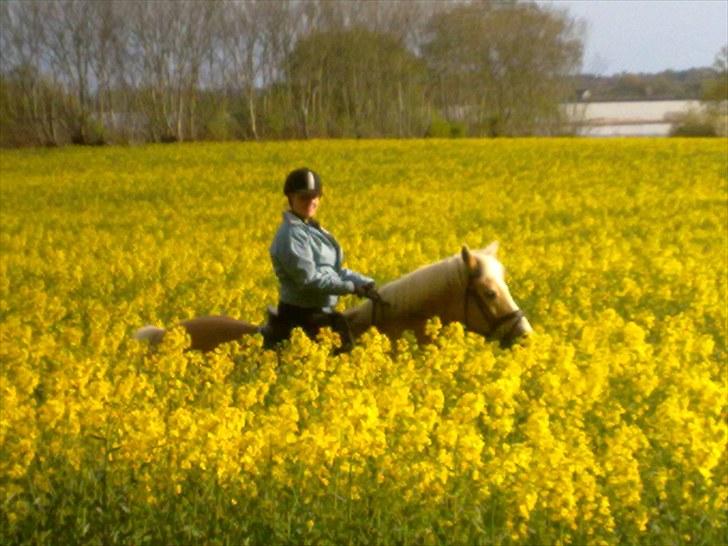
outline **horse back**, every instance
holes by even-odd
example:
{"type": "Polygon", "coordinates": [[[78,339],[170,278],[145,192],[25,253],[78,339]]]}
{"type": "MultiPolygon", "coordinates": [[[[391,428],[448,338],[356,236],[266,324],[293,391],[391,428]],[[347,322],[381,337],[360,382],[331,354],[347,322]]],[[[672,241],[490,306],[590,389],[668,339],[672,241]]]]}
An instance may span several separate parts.
{"type": "Polygon", "coordinates": [[[222,316],[210,316],[206,317],[198,317],[180,322],[187,331],[191,339],[191,350],[210,351],[214,349],[219,345],[223,343],[240,339],[243,335],[259,333],[259,327],[230,317],[222,316]]]}

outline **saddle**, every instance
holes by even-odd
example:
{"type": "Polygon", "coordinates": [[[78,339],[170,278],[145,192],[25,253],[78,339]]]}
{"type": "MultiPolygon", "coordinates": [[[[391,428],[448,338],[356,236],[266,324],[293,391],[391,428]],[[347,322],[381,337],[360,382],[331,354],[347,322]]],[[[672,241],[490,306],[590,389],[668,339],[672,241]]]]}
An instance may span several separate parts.
{"type": "Polygon", "coordinates": [[[281,342],[289,338],[292,330],[296,327],[301,327],[308,336],[313,339],[321,327],[329,327],[341,337],[342,345],[334,354],[350,351],[353,346],[353,338],[348,324],[344,316],[339,313],[315,313],[304,323],[281,316],[277,308],[273,306],[267,306],[267,320],[260,330],[264,340],[264,348],[272,349],[281,342]]]}

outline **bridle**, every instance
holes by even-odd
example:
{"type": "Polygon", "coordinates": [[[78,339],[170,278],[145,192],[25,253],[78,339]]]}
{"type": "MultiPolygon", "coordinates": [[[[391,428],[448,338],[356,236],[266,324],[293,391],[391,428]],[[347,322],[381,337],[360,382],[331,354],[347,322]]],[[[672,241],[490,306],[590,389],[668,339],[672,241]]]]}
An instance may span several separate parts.
{"type": "Polygon", "coordinates": [[[501,344],[505,346],[511,345],[515,338],[514,334],[518,325],[525,316],[523,312],[519,309],[509,313],[496,317],[474,287],[473,281],[481,276],[481,272],[476,270],[468,275],[464,297],[464,304],[463,323],[467,329],[471,329],[468,324],[468,309],[471,296],[474,301],[478,310],[485,321],[490,327],[489,331],[484,334],[486,338],[492,339],[496,337],[496,333],[500,330],[502,326],[512,321],[511,326],[500,339],[501,344]]]}

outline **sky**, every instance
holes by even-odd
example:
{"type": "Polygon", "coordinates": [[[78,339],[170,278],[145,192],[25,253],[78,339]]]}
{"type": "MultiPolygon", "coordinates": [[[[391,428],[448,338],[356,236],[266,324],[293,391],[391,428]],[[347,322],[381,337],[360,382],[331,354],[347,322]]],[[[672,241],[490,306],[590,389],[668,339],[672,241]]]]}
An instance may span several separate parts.
{"type": "Polygon", "coordinates": [[[604,75],[609,75],[622,72],[658,72],[669,69],[680,70],[696,67],[712,66],[717,54],[722,47],[728,44],[728,0],[542,0],[538,3],[568,10],[569,14],[586,22],[585,50],[583,60],[583,72],[604,75]]]}

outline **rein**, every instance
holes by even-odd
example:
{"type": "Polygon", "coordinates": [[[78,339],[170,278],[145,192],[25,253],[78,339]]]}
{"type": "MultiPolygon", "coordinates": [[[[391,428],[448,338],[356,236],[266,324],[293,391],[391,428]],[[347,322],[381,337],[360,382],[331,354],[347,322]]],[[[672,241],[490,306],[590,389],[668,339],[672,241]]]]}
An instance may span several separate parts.
{"type": "Polygon", "coordinates": [[[376,318],[378,302],[371,300],[372,309],[371,310],[371,326],[377,327],[376,326],[376,318]]]}
{"type": "Polygon", "coordinates": [[[502,326],[510,321],[514,321],[512,325],[501,339],[501,343],[507,344],[512,341],[512,337],[518,325],[525,315],[520,309],[514,311],[498,317],[494,315],[475,289],[472,281],[480,276],[479,271],[474,274],[470,274],[468,278],[464,296],[464,306],[463,321],[466,328],[470,329],[467,322],[469,302],[472,296],[477,308],[486,322],[490,325],[490,330],[484,335],[487,337],[494,337],[494,335],[502,326]]]}
{"type": "Polygon", "coordinates": [[[372,305],[370,322],[371,326],[377,327],[376,321],[377,313],[381,319],[382,315],[382,311],[380,309],[378,313],[378,308],[385,307],[390,307],[391,305],[390,303],[380,298],[370,298],[371,304],[372,305]]]}

